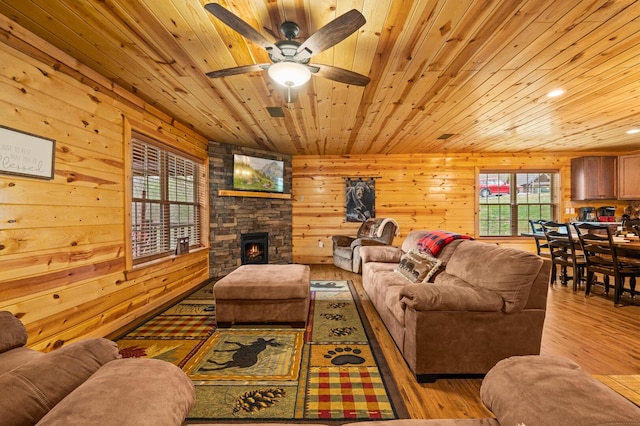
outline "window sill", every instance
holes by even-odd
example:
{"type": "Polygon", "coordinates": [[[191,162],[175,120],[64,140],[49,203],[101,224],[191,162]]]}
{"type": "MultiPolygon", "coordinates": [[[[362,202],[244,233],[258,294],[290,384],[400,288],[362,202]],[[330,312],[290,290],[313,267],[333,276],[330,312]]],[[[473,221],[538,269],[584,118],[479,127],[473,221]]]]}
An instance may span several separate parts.
{"type": "Polygon", "coordinates": [[[133,265],[133,267],[129,270],[125,271],[125,276],[126,280],[134,279],[146,274],[148,269],[153,267],[154,268],[162,267],[163,264],[170,264],[180,259],[181,260],[190,257],[200,256],[202,251],[208,251],[209,247],[199,247],[197,248],[191,248],[188,253],[177,255],[174,254],[159,258],[133,265]]]}

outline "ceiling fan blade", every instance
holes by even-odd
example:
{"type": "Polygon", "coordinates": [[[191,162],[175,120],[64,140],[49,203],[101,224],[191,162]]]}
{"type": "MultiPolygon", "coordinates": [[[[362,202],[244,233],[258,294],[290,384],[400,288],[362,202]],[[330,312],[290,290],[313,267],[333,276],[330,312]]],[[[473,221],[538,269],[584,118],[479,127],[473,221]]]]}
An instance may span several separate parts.
{"type": "Polygon", "coordinates": [[[207,77],[214,78],[223,77],[241,74],[260,71],[264,70],[269,68],[270,64],[263,63],[265,64],[254,64],[235,67],[223,69],[206,73],[207,77]]]}
{"type": "Polygon", "coordinates": [[[275,44],[267,39],[259,32],[243,20],[219,4],[215,3],[208,3],[203,7],[209,12],[232,29],[251,41],[265,49],[269,53],[277,56],[281,55],[280,50],[275,44]]]}
{"type": "Polygon", "coordinates": [[[352,71],[337,67],[327,65],[317,64],[308,65],[308,67],[312,73],[318,76],[339,82],[352,85],[363,86],[367,85],[370,81],[370,78],[361,74],[352,71]]]}
{"type": "Polygon", "coordinates": [[[315,55],[331,47],[345,39],[367,22],[364,17],[357,9],[353,9],[348,12],[338,17],[321,28],[309,37],[298,49],[294,59],[298,59],[298,55],[305,56],[310,56],[315,55]]]}
{"type": "Polygon", "coordinates": [[[279,38],[280,37],[269,28],[265,26],[262,26],[263,30],[267,32],[267,33],[273,37],[273,39],[278,40],[279,38]]]}

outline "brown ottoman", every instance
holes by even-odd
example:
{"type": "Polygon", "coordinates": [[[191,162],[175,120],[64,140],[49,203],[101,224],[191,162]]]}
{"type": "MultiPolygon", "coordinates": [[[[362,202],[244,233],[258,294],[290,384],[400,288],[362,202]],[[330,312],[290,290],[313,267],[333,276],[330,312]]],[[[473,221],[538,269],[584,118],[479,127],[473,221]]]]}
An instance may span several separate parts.
{"type": "Polygon", "coordinates": [[[296,328],[301,328],[305,327],[308,315],[310,295],[310,270],[308,265],[293,264],[279,265],[243,265],[214,284],[214,292],[216,307],[216,320],[218,327],[229,327],[233,324],[244,323],[289,323],[296,328]]]}

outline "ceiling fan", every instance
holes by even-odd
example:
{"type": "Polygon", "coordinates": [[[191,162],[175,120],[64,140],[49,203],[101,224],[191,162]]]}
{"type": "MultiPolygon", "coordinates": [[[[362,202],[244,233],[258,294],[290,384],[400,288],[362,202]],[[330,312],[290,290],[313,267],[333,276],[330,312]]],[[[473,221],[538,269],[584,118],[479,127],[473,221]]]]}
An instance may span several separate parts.
{"type": "Polygon", "coordinates": [[[286,21],[281,24],[280,31],[285,38],[274,43],[268,40],[260,33],[240,18],[217,3],[208,3],[204,7],[210,13],[239,34],[265,49],[268,53],[272,63],[252,64],[223,69],[206,73],[208,77],[215,78],[266,70],[271,78],[278,83],[288,88],[288,98],[287,102],[291,102],[291,89],[304,84],[309,80],[312,74],[335,81],[351,85],[364,86],[370,81],[369,77],[338,67],[321,64],[309,64],[310,58],[342,41],[367,22],[364,17],[359,11],[354,9],[338,17],[307,38],[302,44],[294,40],[299,32],[299,26],[294,22],[286,21]]]}

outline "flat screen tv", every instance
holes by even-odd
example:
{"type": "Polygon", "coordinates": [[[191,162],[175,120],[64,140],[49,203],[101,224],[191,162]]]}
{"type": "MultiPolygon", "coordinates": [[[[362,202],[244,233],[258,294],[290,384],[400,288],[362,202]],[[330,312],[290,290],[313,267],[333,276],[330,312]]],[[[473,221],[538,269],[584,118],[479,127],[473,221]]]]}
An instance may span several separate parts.
{"type": "Polygon", "coordinates": [[[284,192],[284,162],[279,160],[275,160],[235,154],[234,156],[233,179],[233,190],[239,190],[252,191],[275,192],[280,193],[284,192]]]}

